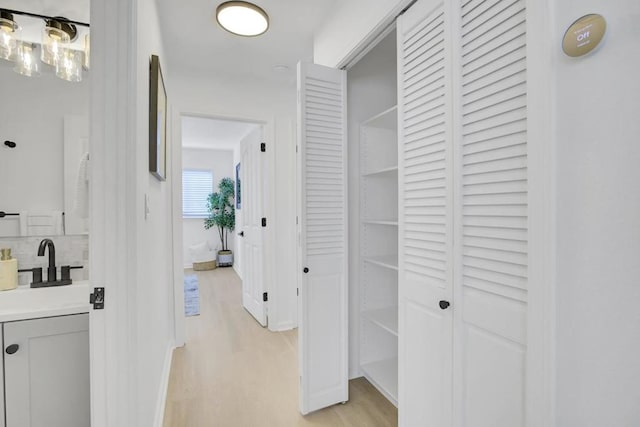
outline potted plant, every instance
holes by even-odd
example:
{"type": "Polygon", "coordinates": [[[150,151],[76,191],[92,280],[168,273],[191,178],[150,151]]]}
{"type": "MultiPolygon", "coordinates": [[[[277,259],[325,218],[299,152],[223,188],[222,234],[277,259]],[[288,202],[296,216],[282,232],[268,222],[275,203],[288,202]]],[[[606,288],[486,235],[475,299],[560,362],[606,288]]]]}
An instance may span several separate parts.
{"type": "Polygon", "coordinates": [[[219,192],[209,194],[207,204],[209,215],[204,221],[204,226],[206,230],[212,227],[217,227],[221,243],[221,249],[217,254],[217,265],[221,267],[233,265],[233,255],[232,251],[228,249],[228,234],[234,230],[235,226],[234,187],[234,181],[230,178],[226,177],[221,179],[218,186],[219,192]]]}

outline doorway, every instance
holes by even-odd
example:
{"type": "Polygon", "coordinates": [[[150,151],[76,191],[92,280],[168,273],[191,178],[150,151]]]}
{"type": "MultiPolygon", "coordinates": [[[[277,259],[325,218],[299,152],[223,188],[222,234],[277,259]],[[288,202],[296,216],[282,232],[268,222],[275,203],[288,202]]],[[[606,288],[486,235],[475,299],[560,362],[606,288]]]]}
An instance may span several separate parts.
{"type": "MultiPolygon", "coordinates": [[[[266,289],[264,252],[265,234],[261,219],[266,209],[267,168],[265,159],[260,155],[264,132],[264,123],[253,121],[190,115],[182,115],[181,119],[182,163],[182,238],[174,243],[182,248],[183,269],[232,268],[242,283],[242,305],[261,326],[267,326],[267,312],[266,289]],[[219,198],[227,187],[231,192],[224,207],[219,206],[219,198]]],[[[182,313],[182,302],[176,300],[176,313],[182,313]]]]}

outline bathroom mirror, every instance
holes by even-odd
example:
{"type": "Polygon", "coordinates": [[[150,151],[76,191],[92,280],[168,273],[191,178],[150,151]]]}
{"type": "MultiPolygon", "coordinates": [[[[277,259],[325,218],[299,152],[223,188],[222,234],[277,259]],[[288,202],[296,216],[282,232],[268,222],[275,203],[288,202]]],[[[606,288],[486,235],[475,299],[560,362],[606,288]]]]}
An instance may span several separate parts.
{"type": "Polygon", "coordinates": [[[87,234],[87,230],[88,172],[88,149],[89,73],[85,72],[83,81],[71,83],[56,77],[55,68],[43,64],[40,77],[26,77],[14,72],[14,63],[0,59],[0,100],[0,211],[16,215],[0,217],[0,237],[68,235],[87,234]]]}
{"type": "MultiPolygon", "coordinates": [[[[32,276],[28,269],[47,266],[47,258],[36,254],[40,242],[45,236],[55,242],[56,264],[78,267],[71,274],[74,281],[88,279],[89,275],[88,199],[89,151],[90,68],[89,55],[89,30],[87,26],[78,25],[76,41],[70,41],[72,51],[61,49],[70,56],[65,56],[64,69],[46,64],[42,49],[46,24],[43,18],[13,13],[13,19],[20,27],[14,38],[18,41],[16,55],[22,54],[22,65],[18,68],[15,55],[8,60],[2,59],[2,54],[7,52],[6,45],[0,45],[0,211],[15,214],[0,218],[0,247],[12,249],[12,256],[18,260],[20,286],[29,286],[32,276]],[[26,76],[21,74],[25,61],[23,41],[35,51],[31,59],[39,66],[39,75],[26,76]],[[83,48],[85,53],[81,64],[69,58],[77,58],[75,50],[83,48]]],[[[89,0],[44,0],[40,1],[2,0],[0,8],[52,17],[64,17],[82,23],[88,23],[90,16],[89,0]]]]}

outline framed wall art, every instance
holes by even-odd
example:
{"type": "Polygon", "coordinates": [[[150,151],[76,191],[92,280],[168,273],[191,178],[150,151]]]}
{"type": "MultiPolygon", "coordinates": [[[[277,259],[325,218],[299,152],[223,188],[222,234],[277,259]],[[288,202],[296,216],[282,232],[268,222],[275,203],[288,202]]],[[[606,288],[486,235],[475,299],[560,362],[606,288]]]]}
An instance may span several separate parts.
{"type": "Polygon", "coordinates": [[[166,141],[167,137],[167,131],[166,127],[167,119],[167,98],[158,55],[152,55],[150,61],[150,81],[149,104],[149,170],[159,181],[166,181],[167,147],[166,141]]]}
{"type": "Polygon", "coordinates": [[[236,176],[236,209],[241,209],[241,169],[241,165],[239,162],[236,166],[235,170],[236,176]]]}

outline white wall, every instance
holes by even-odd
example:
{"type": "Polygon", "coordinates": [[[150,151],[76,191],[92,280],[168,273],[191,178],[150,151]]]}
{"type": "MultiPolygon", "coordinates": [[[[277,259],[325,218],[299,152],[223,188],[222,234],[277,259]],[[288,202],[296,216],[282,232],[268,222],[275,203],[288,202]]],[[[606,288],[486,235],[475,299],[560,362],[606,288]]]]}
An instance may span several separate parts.
{"type": "Polygon", "coordinates": [[[184,74],[172,76],[172,93],[174,104],[178,112],[232,119],[241,119],[264,122],[266,131],[267,155],[272,166],[269,172],[270,193],[267,197],[275,202],[270,207],[273,214],[266,229],[274,246],[268,250],[267,256],[272,257],[273,262],[268,262],[267,280],[271,297],[269,303],[269,328],[273,330],[284,330],[297,326],[296,266],[291,260],[296,259],[295,186],[296,179],[295,166],[295,126],[296,90],[294,86],[268,84],[264,82],[243,80],[233,76],[201,74],[184,74]]]}
{"type": "Polygon", "coordinates": [[[41,211],[64,210],[63,143],[64,139],[63,122],[64,116],[68,114],[86,115],[89,107],[89,74],[85,73],[85,81],[78,83],[70,83],[55,77],[55,72],[50,68],[45,67],[40,77],[25,77],[13,72],[11,64],[6,61],[0,61],[0,77],[2,97],[0,104],[0,163],[0,211],[13,212],[24,210],[36,210],[41,211]],[[15,141],[18,147],[11,149],[3,145],[5,140],[15,141]]]}
{"type": "Polygon", "coordinates": [[[397,104],[396,31],[390,34],[349,70],[347,79],[348,119],[348,143],[349,208],[349,303],[350,345],[349,349],[350,367],[350,377],[360,376],[359,346],[360,302],[359,298],[360,242],[360,206],[359,201],[361,174],[359,166],[360,160],[360,123],[397,104]]]}
{"type": "Polygon", "coordinates": [[[640,288],[638,280],[640,276],[640,155],[640,82],[638,78],[640,29],[640,3],[636,0],[605,2],[594,0],[568,0],[555,3],[554,59],[556,63],[557,200],[557,427],[640,426],[640,288]],[[588,56],[576,59],[567,57],[561,52],[560,43],[563,32],[574,20],[587,13],[601,13],[608,23],[606,39],[599,49],[588,56]]]}
{"type": "Polygon", "coordinates": [[[321,26],[314,36],[314,63],[331,67],[342,65],[345,60],[356,54],[378,33],[386,26],[392,23],[396,17],[412,0],[353,0],[336,2],[333,13],[327,17],[325,24],[321,26]]]}
{"type": "MultiPolygon", "coordinates": [[[[149,72],[149,59],[151,54],[159,55],[170,109],[173,103],[174,89],[168,64],[164,61],[163,48],[155,0],[138,0],[136,14],[138,33],[137,43],[136,94],[136,122],[135,144],[131,153],[135,158],[135,170],[130,170],[131,185],[136,185],[137,202],[135,212],[136,247],[128,249],[135,259],[137,274],[128,285],[135,288],[136,301],[135,336],[131,350],[132,360],[135,364],[136,386],[135,404],[137,419],[130,425],[147,426],[153,425],[158,407],[162,402],[162,394],[167,378],[167,356],[174,344],[173,309],[172,233],[171,162],[167,162],[167,182],[161,182],[149,173],[148,163],[149,72]],[[149,203],[149,215],[145,218],[145,195],[149,203]]],[[[171,128],[167,129],[167,153],[172,153],[171,128]]],[[[167,119],[168,127],[171,120],[167,119]]]]}
{"type": "MultiPolygon", "coordinates": [[[[213,191],[217,193],[220,180],[225,177],[231,177],[235,182],[235,172],[233,164],[233,152],[225,150],[201,149],[183,148],[182,163],[184,169],[208,169],[213,171],[213,191]]],[[[193,262],[190,256],[188,248],[193,245],[206,241],[212,249],[218,250],[222,248],[217,228],[212,228],[205,231],[203,218],[183,218],[183,256],[185,268],[191,268],[193,262]]],[[[235,251],[235,231],[229,232],[229,249],[235,251]]]]}

